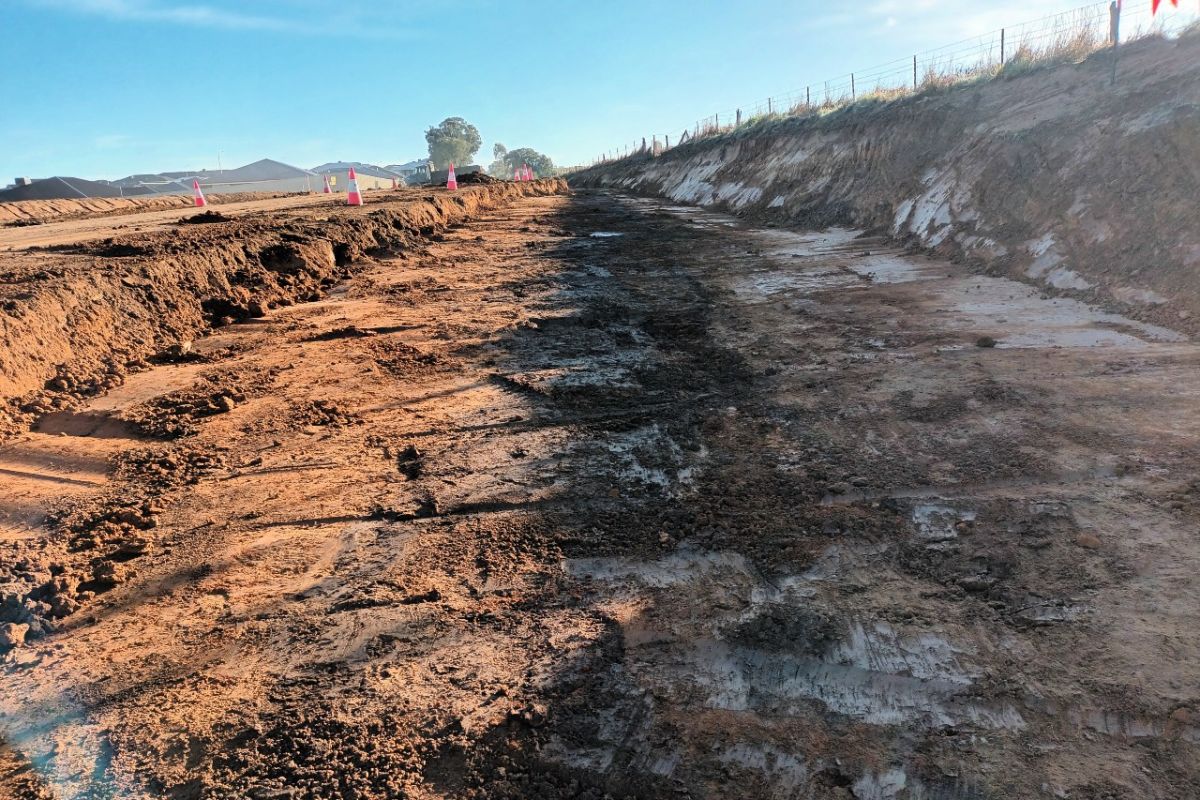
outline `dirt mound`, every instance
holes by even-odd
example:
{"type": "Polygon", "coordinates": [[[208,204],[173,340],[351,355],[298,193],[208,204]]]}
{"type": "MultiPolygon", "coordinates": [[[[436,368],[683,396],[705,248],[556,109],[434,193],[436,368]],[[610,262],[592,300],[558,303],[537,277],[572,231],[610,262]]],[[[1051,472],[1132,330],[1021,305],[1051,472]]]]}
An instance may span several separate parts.
{"type": "Polygon", "coordinates": [[[740,215],[810,226],[844,225],[878,230],[952,257],[962,257],[1080,299],[1100,302],[1150,321],[1196,327],[1200,314],[1200,236],[1191,208],[1200,184],[1200,36],[1174,41],[1146,39],[1122,48],[1117,84],[1111,87],[1111,53],[1097,53],[1082,63],[1032,71],[886,103],[862,103],[824,117],[796,118],[746,126],[737,132],[676,147],[659,158],[640,156],[586,170],[571,178],[574,185],[616,187],[728,210],[740,215]]]}
{"type": "Polygon", "coordinates": [[[210,210],[188,217],[180,218],[180,224],[207,224],[228,222],[233,219],[217,211],[210,210]]]}
{"type": "Polygon", "coordinates": [[[480,171],[465,174],[458,178],[459,185],[487,185],[501,182],[500,180],[484,172],[480,171]]]}

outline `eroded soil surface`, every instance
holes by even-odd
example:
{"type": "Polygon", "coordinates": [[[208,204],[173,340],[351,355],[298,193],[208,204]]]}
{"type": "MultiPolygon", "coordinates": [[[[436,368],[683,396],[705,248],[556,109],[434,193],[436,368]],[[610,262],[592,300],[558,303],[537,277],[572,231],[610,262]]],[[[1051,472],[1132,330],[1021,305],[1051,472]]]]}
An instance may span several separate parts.
{"type": "Polygon", "coordinates": [[[595,193],[523,199],[450,231],[404,258],[372,261],[324,299],[228,326],[78,408],[44,414],[28,434],[0,446],[0,520],[9,577],[44,585],[25,644],[9,650],[0,682],[0,794],[21,798],[737,798],[1172,798],[1200,797],[1200,598],[1196,597],[1200,351],[1185,336],[841,231],[758,229],[697,209],[595,193]]]}

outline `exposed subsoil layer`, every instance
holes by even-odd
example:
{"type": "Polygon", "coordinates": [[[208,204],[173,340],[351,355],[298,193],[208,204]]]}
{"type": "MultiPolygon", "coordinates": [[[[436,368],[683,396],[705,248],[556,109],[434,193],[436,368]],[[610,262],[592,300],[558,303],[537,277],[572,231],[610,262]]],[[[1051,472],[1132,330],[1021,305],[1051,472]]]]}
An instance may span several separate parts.
{"type": "Polygon", "coordinates": [[[753,227],[709,212],[602,194],[529,196],[343,272],[322,297],[217,329],[67,410],[38,412],[32,430],[0,447],[5,579],[13,590],[41,587],[23,610],[30,639],[7,654],[0,683],[0,794],[21,798],[351,798],[636,797],[755,798],[1195,798],[1200,792],[1197,437],[1200,352],[1186,337],[932,258],[908,255],[851,231],[798,232],[753,227]]]}
{"type": "Polygon", "coordinates": [[[616,188],[707,206],[748,218],[800,226],[842,225],[883,232],[951,259],[965,259],[996,274],[1033,282],[1065,296],[1100,304],[1140,319],[1200,332],[1200,298],[1195,277],[1200,266],[1200,230],[1193,207],[1200,190],[1200,30],[1178,40],[1144,39],[1121,47],[1114,84],[1112,50],[1095,53],[1082,62],[1032,69],[1011,63],[997,79],[964,83],[889,102],[864,101],[834,112],[746,125],[732,134],[694,140],[654,158],[641,154],[572,175],[572,185],[616,188]]]}

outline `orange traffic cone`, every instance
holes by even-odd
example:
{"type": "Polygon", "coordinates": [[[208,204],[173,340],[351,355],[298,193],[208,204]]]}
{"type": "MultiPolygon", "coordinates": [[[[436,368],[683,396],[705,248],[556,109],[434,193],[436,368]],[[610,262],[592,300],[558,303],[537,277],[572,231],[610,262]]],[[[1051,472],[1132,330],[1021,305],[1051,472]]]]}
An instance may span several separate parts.
{"type": "Polygon", "coordinates": [[[194,195],[194,207],[204,207],[208,204],[197,180],[194,179],[193,183],[194,195]]]}
{"type": "Polygon", "coordinates": [[[447,190],[457,190],[457,182],[453,163],[451,162],[448,169],[447,190]]]}
{"type": "Polygon", "coordinates": [[[324,178],[324,185],[322,193],[325,194],[331,194],[332,190],[329,177],[327,174],[324,178]]]}
{"type": "Polygon", "coordinates": [[[349,170],[348,199],[348,205],[359,206],[363,206],[363,200],[359,190],[355,171],[352,166],[349,170]]]}

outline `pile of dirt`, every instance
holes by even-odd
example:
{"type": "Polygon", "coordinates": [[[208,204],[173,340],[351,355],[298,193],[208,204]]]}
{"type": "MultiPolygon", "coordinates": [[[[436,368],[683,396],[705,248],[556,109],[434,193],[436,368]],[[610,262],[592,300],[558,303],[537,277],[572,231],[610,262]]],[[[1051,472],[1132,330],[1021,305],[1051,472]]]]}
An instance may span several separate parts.
{"type": "Polygon", "coordinates": [[[180,218],[180,224],[205,224],[229,222],[231,218],[217,211],[208,210],[189,217],[180,218]]]}
{"type": "Polygon", "coordinates": [[[263,395],[269,388],[276,372],[242,374],[235,370],[215,372],[205,375],[193,386],[187,389],[162,395],[129,410],[121,417],[144,436],[166,439],[178,438],[195,434],[199,421],[207,417],[230,412],[250,398],[263,395]]]}
{"type": "Polygon", "coordinates": [[[1174,40],[1146,39],[1121,47],[1117,84],[1111,86],[1112,52],[1098,52],[1082,63],[1002,74],[998,79],[930,92],[889,103],[864,102],[828,115],[771,121],[679,146],[656,158],[637,156],[585,170],[571,177],[573,185],[619,188],[727,210],[742,216],[814,227],[841,225],[883,231],[949,257],[960,257],[1078,299],[1101,303],[1146,320],[1200,330],[1199,237],[1192,206],[1200,185],[1200,35],[1174,40]]]}
{"type": "Polygon", "coordinates": [[[480,171],[465,174],[457,178],[459,185],[484,185],[498,183],[502,181],[484,172],[480,171]]]}

